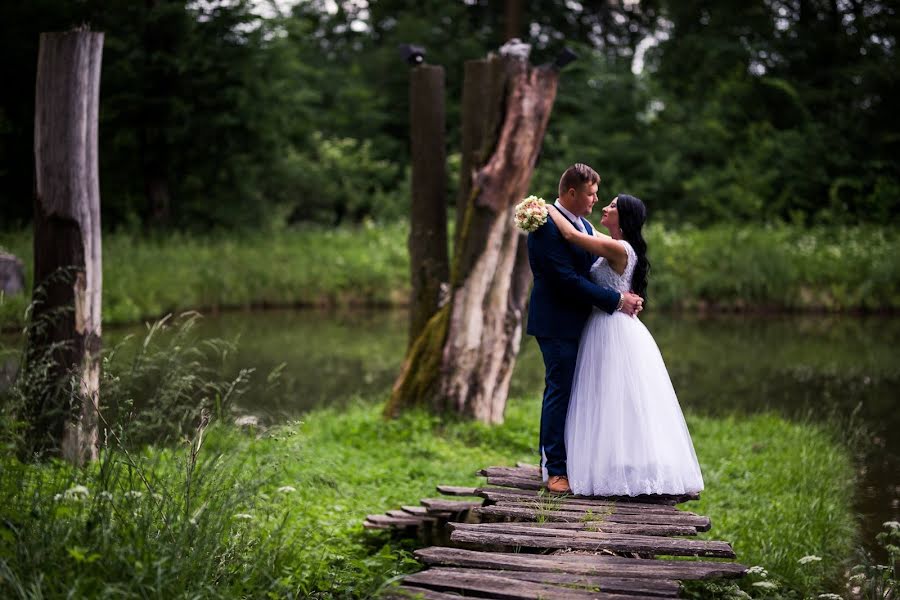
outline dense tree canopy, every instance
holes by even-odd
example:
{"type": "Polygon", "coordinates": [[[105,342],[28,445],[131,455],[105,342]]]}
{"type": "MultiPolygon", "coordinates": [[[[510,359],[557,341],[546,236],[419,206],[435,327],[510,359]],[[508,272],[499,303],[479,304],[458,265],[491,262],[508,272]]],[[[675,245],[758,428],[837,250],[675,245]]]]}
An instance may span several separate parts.
{"type": "MultiPolygon", "coordinates": [[[[427,47],[427,61],[447,68],[448,147],[451,171],[458,170],[459,120],[463,63],[497,48],[512,31],[533,45],[532,63],[551,62],[565,44],[576,49],[580,59],[566,68],[533,185],[535,193],[552,197],[558,175],[571,161],[589,162],[602,173],[601,198],[626,190],[647,200],[658,216],[701,224],[725,220],[786,220],[802,222],[891,221],[900,213],[900,131],[890,111],[899,104],[896,46],[900,20],[893,2],[851,0],[772,0],[736,1],[668,0],[507,3],[472,0],[302,1],[285,14],[261,17],[261,9],[275,5],[247,0],[79,0],[37,0],[0,3],[0,42],[4,91],[0,105],[0,223],[25,223],[31,216],[33,97],[38,33],[86,24],[106,32],[101,89],[101,183],[105,227],[275,227],[303,221],[333,223],[395,218],[406,214],[408,203],[408,73],[397,52],[397,44],[410,41],[427,47]]],[[[450,201],[457,182],[452,174],[450,201]]]]}

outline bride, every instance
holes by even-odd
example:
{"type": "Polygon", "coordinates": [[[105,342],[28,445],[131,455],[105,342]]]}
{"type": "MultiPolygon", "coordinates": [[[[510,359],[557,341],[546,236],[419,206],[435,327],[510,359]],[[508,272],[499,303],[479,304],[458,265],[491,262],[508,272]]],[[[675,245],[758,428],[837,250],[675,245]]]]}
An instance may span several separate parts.
{"type": "MultiPolygon", "coordinates": [[[[652,336],[640,320],[620,312],[609,314],[595,308],[582,331],[565,428],[565,440],[569,483],[574,494],[597,496],[632,496],[646,494],[682,494],[698,492],[703,489],[703,480],[690,436],[660,352],[652,336]]],[[[642,230],[646,215],[645,205],[637,197],[621,194],[602,210],[601,223],[611,235],[581,233],[557,210],[549,210],[551,216],[566,240],[600,257],[591,268],[590,277],[596,283],[623,292],[632,291],[645,298],[649,266],[642,230]]]]}

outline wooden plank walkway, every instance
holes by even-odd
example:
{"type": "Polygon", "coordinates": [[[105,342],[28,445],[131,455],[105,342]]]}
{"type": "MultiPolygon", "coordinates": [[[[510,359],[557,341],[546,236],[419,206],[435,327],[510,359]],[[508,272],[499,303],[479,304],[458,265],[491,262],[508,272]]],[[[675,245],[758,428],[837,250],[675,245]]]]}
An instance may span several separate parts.
{"type": "Polygon", "coordinates": [[[720,560],[737,558],[729,542],[697,539],[697,533],[711,530],[710,518],[676,508],[677,504],[699,496],[585,497],[549,494],[543,489],[538,466],[521,464],[514,467],[488,467],[478,472],[488,480],[485,487],[436,486],[442,497],[421,499],[420,506],[409,506],[366,517],[365,528],[424,533],[425,540],[443,536],[443,542],[415,551],[415,556],[427,569],[404,577],[398,586],[389,588],[381,597],[445,600],[463,597],[514,599],[586,599],[678,598],[682,580],[743,577],[746,566],[720,560]],[[662,559],[657,556],[704,558],[702,560],[662,559]]]}

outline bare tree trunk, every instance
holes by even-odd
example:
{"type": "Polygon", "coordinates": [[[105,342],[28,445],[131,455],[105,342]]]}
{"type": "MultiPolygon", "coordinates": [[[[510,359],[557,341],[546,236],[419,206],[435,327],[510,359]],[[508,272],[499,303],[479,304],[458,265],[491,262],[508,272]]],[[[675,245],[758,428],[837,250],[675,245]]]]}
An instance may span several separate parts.
{"type": "MultiPolygon", "coordinates": [[[[166,139],[165,132],[170,116],[166,107],[145,102],[142,111],[139,138],[144,186],[149,222],[155,226],[166,226],[171,220],[171,202],[168,173],[168,143],[166,139]]],[[[145,59],[143,84],[147,90],[166,90],[172,88],[172,80],[175,75],[171,69],[154,62],[155,55],[171,46],[172,33],[167,31],[165,22],[160,20],[157,10],[160,4],[160,0],[145,0],[146,14],[146,24],[142,36],[145,59]]]]}
{"type": "Polygon", "coordinates": [[[439,66],[421,65],[411,70],[410,91],[410,111],[412,174],[411,228],[408,243],[410,255],[412,292],[410,314],[409,345],[414,342],[439,307],[441,288],[449,279],[449,261],[447,243],[446,161],[445,134],[444,69],[439,66]]]}
{"type": "Polygon", "coordinates": [[[98,432],[97,417],[101,336],[101,244],[98,166],[98,109],[103,33],[76,30],[67,33],[41,33],[36,86],[35,115],[35,156],[34,305],[28,343],[28,367],[38,369],[37,361],[50,355],[54,361],[47,387],[32,397],[28,409],[31,450],[60,455],[77,465],[97,457],[98,432]],[[67,376],[74,373],[76,385],[70,389],[67,376]]]}
{"type": "Polygon", "coordinates": [[[504,13],[505,27],[504,41],[508,41],[514,38],[522,38],[521,28],[523,5],[522,0],[506,0],[504,13]]]}
{"type": "Polygon", "coordinates": [[[463,109],[464,149],[480,148],[476,155],[463,157],[464,171],[459,204],[463,216],[458,222],[449,302],[434,315],[411,347],[385,410],[391,416],[411,405],[424,404],[439,412],[452,412],[490,423],[502,422],[511,374],[521,340],[523,313],[530,281],[524,237],[513,224],[514,205],[526,195],[557,90],[558,73],[548,68],[532,68],[522,59],[493,57],[474,65],[467,65],[463,109]],[[492,89],[492,96],[478,100],[479,95],[467,89],[473,84],[492,89]],[[485,121],[477,124],[466,121],[474,116],[485,121]],[[502,107],[496,115],[491,107],[502,107]]]}

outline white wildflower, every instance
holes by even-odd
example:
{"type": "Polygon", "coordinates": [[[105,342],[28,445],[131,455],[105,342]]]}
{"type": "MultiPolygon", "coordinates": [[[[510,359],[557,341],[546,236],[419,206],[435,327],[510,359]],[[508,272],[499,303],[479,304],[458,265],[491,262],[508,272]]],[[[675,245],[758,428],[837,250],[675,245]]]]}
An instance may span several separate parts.
{"type": "Polygon", "coordinates": [[[774,582],[768,581],[761,581],[752,583],[752,586],[759,588],[770,590],[777,589],[778,585],[774,582]]]}
{"type": "Polygon", "coordinates": [[[825,600],[843,600],[843,597],[837,594],[831,593],[825,593],[817,596],[818,599],[825,600]]]}
{"type": "Polygon", "coordinates": [[[859,582],[863,581],[867,578],[866,577],[865,573],[857,573],[849,577],[849,581],[852,582],[859,582]]]}
{"type": "Polygon", "coordinates": [[[140,491],[134,490],[130,490],[132,491],[129,491],[124,494],[125,498],[134,499],[138,499],[142,497],[143,493],[140,491]]]}
{"type": "Polygon", "coordinates": [[[278,488],[277,491],[280,493],[291,493],[297,491],[294,487],[289,485],[285,485],[278,488]]]}
{"type": "Polygon", "coordinates": [[[768,574],[765,568],[757,565],[758,566],[753,566],[748,569],[747,572],[748,575],[758,575],[764,578],[768,576],[768,574]]]}
{"type": "Polygon", "coordinates": [[[108,491],[103,490],[105,491],[100,492],[98,496],[103,499],[107,500],[108,501],[112,501],[113,499],[113,495],[108,491]]]}
{"type": "Polygon", "coordinates": [[[67,499],[83,499],[87,498],[90,494],[88,488],[82,485],[77,485],[72,487],[65,491],[64,496],[67,499]]]}
{"type": "Polygon", "coordinates": [[[798,561],[801,565],[805,565],[812,562],[817,562],[822,560],[822,558],[818,556],[812,555],[808,555],[800,558],[798,561]]]}
{"type": "Polygon", "coordinates": [[[54,495],[53,500],[57,502],[61,501],[63,499],[63,495],[60,493],[58,493],[54,495]]]}
{"type": "Polygon", "coordinates": [[[896,521],[888,521],[883,523],[883,527],[891,529],[896,530],[900,529],[900,522],[896,521]]]}
{"type": "Polygon", "coordinates": [[[254,518],[253,515],[246,513],[238,513],[234,515],[235,520],[236,519],[243,520],[251,520],[254,518]]]}

